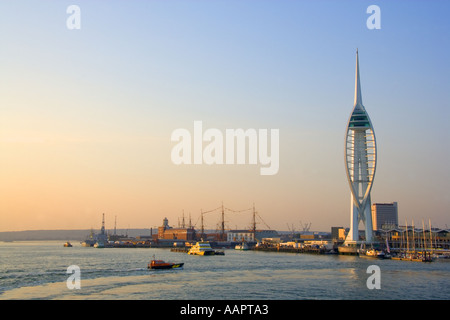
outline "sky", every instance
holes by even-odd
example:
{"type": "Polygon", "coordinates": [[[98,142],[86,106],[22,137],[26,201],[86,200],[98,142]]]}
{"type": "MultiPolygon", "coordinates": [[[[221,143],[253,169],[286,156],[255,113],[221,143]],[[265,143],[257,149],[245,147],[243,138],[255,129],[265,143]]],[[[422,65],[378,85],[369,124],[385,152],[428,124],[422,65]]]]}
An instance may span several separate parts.
{"type": "MultiPolygon", "coordinates": [[[[42,1],[1,1],[0,9],[0,231],[100,228],[103,212],[107,229],[112,229],[116,217],[118,228],[148,228],[160,226],[165,216],[174,226],[183,215],[199,228],[200,212],[212,210],[222,206],[237,211],[255,207],[260,217],[257,227],[285,230],[311,223],[311,230],[329,231],[332,226],[350,227],[350,191],[345,172],[344,154],[345,128],[353,107],[356,52],[358,48],[363,103],[373,123],[378,149],[377,167],[372,192],[372,203],[398,202],[400,223],[431,224],[445,229],[449,223],[450,190],[450,127],[450,78],[449,1],[320,1],[268,0],[98,1],[42,1]],[[279,129],[279,169],[276,175],[260,175],[260,164],[175,165],[171,158],[173,131],[182,127],[193,132],[194,121],[202,121],[204,129],[279,129]],[[370,4],[380,7],[380,29],[369,29],[366,23],[373,13],[366,13],[370,4]],[[80,29],[68,29],[67,22],[73,14],[66,9],[72,4],[80,8],[80,29]]],[[[227,228],[245,228],[251,225],[251,211],[234,212],[227,209],[225,219],[227,228]]],[[[220,221],[220,209],[204,215],[206,227],[214,229],[220,221]]]]}

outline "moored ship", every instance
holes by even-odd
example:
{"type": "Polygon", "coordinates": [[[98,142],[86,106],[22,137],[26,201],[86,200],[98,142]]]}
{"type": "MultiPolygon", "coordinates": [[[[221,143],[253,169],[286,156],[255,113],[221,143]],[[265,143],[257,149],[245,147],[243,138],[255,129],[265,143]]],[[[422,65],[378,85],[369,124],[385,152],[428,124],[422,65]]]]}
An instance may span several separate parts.
{"type": "Polygon", "coordinates": [[[97,242],[93,245],[93,247],[98,248],[105,248],[105,243],[101,241],[97,242]]]}
{"type": "Polygon", "coordinates": [[[245,242],[241,243],[243,244],[239,244],[235,246],[235,249],[238,250],[248,250],[250,249],[247,243],[245,242]]]}
{"type": "Polygon", "coordinates": [[[96,241],[97,240],[91,239],[87,239],[83,241],[82,240],[81,245],[84,247],[93,247],[95,245],[96,241]]]}
{"type": "Polygon", "coordinates": [[[409,252],[401,252],[396,254],[391,258],[394,260],[408,261],[423,262],[433,262],[434,260],[433,256],[429,253],[409,252]]]}
{"type": "Polygon", "coordinates": [[[382,259],[387,258],[387,256],[384,251],[380,250],[373,249],[365,250],[364,249],[358,251],[358,255],[361,257],[373,258],[382,259]]]}

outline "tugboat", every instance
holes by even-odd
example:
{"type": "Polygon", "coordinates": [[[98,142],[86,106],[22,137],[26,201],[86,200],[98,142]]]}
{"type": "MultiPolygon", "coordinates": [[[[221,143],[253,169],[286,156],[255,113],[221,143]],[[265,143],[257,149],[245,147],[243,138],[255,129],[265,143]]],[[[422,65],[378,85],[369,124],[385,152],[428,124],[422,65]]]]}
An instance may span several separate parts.
{"type": "Polygon", "coordinates": [[[183,267],[184,263],[178,263],[166,262],[162,260],[158,260],[154,259],[149,263],[148,264],[148,269],[170,269],[179,268],[183,267]]]}
{"type": "Polygon", "coordinates": [[[72,245],[68,240],[65,244],[64,242],[64,247],[72,247],[72,245]]]}

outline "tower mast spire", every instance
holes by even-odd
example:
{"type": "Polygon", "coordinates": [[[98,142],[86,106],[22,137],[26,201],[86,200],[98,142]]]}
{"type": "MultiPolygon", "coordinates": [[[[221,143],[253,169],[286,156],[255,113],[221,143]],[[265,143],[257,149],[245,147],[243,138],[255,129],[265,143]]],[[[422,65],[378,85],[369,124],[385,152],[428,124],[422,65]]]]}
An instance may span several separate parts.
{"type": "Polygon", "coordinates": [[[355,85],[355,89],[354,106],[358,105],[362,107],[363,107],[362,102],[362,98],[360,80],[359,63],[358,48],[356,51],[356,66],[355,85]]]}

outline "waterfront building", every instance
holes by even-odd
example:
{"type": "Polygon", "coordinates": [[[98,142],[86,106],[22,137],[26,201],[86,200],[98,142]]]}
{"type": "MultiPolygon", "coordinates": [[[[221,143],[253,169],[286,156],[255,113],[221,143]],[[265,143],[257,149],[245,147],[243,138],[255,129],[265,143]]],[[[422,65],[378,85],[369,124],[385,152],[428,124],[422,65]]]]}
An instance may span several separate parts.
{"type": "Polygon", "coordinates": [[[372,206],[372,218],[374,230],[393,229],[398,226],[398,205],[397,201],[392,203],[374,203],[372,206]]]}
{"type": "Polygon", "coordinates": [[[266,230],[256,230],[255,235],[255,241],[262,241],[263,238],[274,238],[279,237],[279,233],[275,230],[268,229],[266,230]]]}
{"type": "Polygon", "coordinates": [[[300,237],[298,238],[303,239],[315,239],[316,237],[316,233],[312,232],[304,232],[299,235],[300,237]]]}
{"type": "Polygon", "coordinates": [[[184,240],[186,241],[195,240],[195,232],[194,228],[190,227],[186,228],[174,228],[168,225],[168,218],[164,218],[162,226],[158,227],[158,240],[184,240]]]}
{"type": "Polygon", "coordinates": [[[227,233],[227,241],[230,242],[254,242],[255,240],[255,234],[253,231],[249,230],[229,230],[227,233]]]}
{"type": "Polygon", "coordinates": [[[346,230],[342,227],[332,227],[331,230],[331,239],[335,241],[345,240],[346,232],[346,230]]]}
{"type": "Polygon", "coordinates": [[[278,231],[274,230],[254,230],[256,231],[250,230],[229,230],[227,233],[227,241],[230,242],[240,242],[244,241],[249,242],[255,242],[260,241],[264,238],[272,238],[279,237],[278,231]]]}
{"type": "Polygon", "coordinates": [[[355,91],[353,110],[348,120],[345,139],[345,166],[351,194],[350,228],[344,244],[353,246],[360,242],[358,231],[359,223],[363,222],[365,229],[365,241],[369,243],[373,241],[373,233],[371,209],[371,191],[374,179],[376,167],[376,156],[377,150],[374,130],[368,114],[362,102],[358,51],[356,51],[356,60],[355,91]]]}

